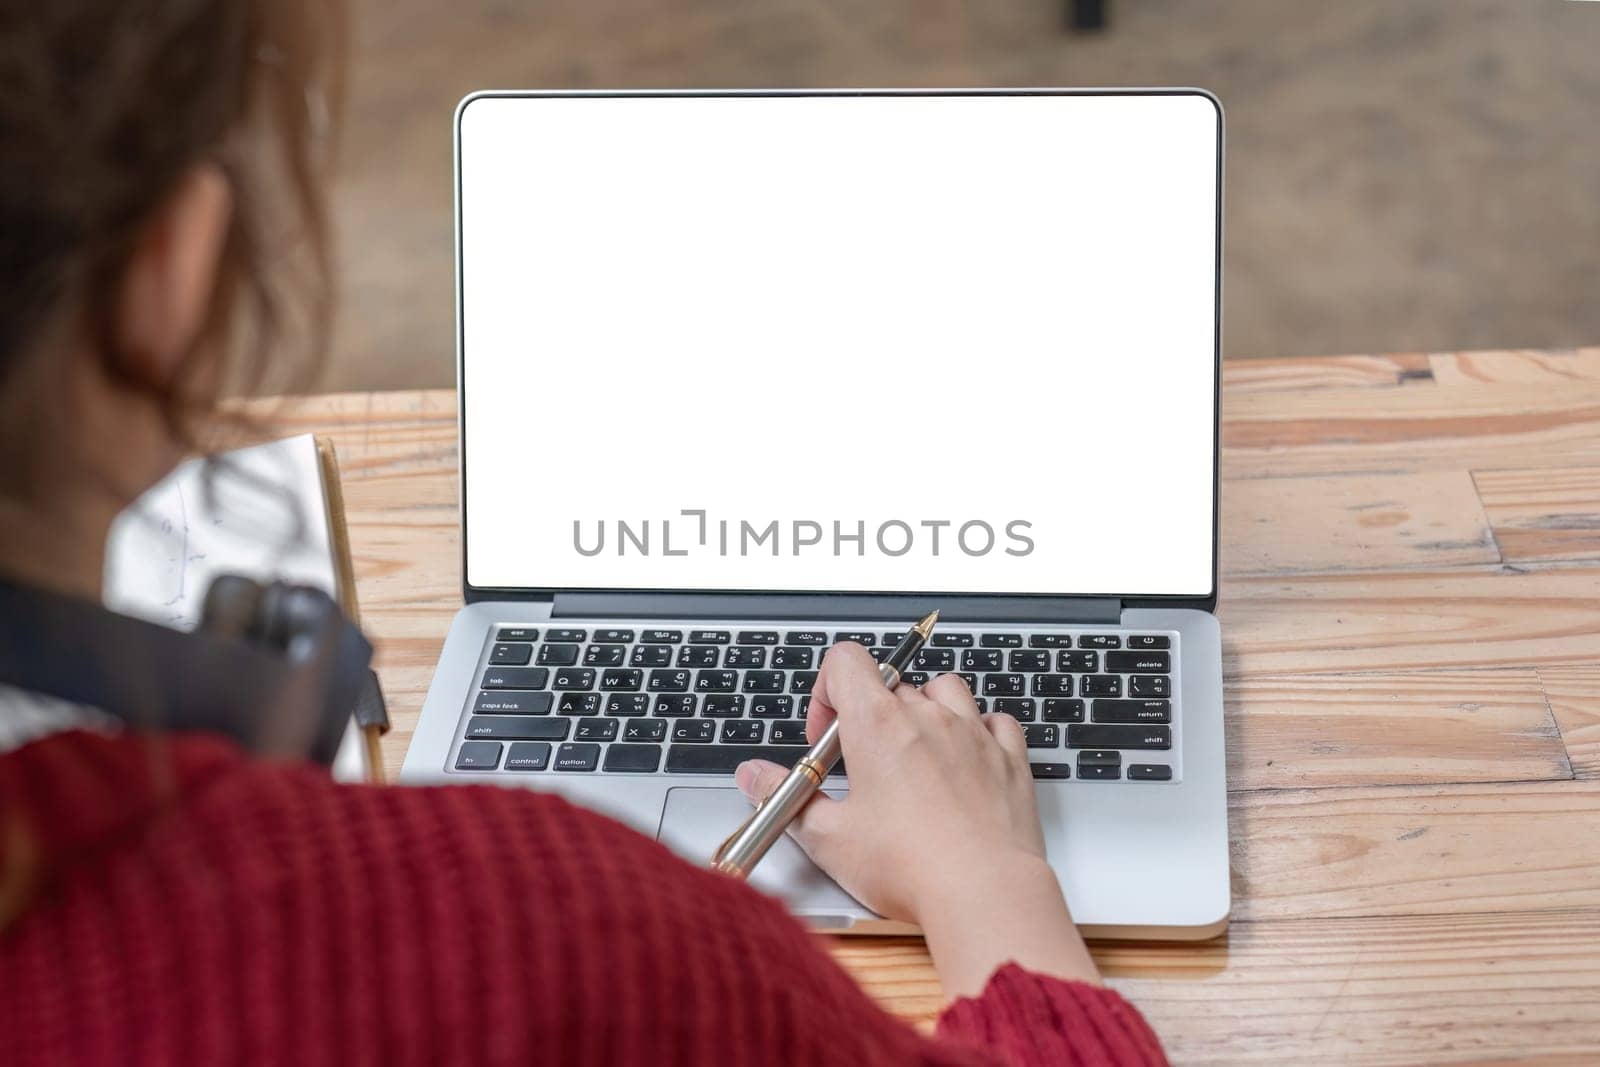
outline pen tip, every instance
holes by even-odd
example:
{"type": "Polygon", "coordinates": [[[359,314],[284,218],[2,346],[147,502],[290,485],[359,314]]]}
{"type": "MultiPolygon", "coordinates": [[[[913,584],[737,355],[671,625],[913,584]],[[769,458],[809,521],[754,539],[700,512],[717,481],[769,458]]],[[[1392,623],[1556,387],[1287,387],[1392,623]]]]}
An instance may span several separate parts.
{"type": "Polygon", "coordinates": [[[940,614],[936,609],[922,618],[914,627],[924,640],[930,637],[935,624],[940,614]]]}

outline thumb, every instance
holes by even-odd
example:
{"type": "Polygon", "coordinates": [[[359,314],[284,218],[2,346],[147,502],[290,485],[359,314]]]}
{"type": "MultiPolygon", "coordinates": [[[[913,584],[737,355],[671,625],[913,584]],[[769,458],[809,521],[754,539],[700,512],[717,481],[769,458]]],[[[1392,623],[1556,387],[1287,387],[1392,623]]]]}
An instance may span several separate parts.
{"type": "MultiPolygon", "coordinates": [[[[843,814],[841,802],[819,792],[805,805],[798,818],[788,826],[788,833],[813,861],[826,870],[830,848],[843,814]]],[[[735,781],[739,789],[752,804],[758,804],[776,790],[789,773],[788,769],[776,763],[760,759],[744,761],[735,770],[735,781]]]]}

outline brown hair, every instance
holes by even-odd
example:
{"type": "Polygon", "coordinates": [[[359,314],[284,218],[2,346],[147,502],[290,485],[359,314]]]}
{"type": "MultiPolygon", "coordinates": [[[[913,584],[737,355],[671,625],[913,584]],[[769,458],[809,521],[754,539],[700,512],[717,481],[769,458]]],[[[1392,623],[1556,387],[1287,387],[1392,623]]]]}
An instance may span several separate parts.
{"type": "MultiPolygon", "coordinates": [[[[224,390],[258,390],[276,369],[298,384],[313,362],[284,360],[282,342],[300,332],[307,355],[320,356],[332,311],[324,172],[333,152],[329,134],[339,98],[345,20],[338,0],[0,0],[0,391],[21,362],[39,355],[62,323],[82,322],[105,355],[114,354],[116,290],[145,227],[194,167],[209,162],[221,167],[232,187],[233,208],[203,333],[161,401],[172,434],[187,444],[224,390]],[[218,360],[215,372],[192,373],[205,360],[218,360]]],[[[22,914],[45,873],[37,844],[19,812],[0,811],[0,931],[22,914]]]]}
{"type": "Polygon", "coordinates": [[[221,167],[232,185],[234,207],[205,328],[176,380],[184,386],[160,397],[173,433],[188,440],[196,417],[212,409],[223,390],[254,391],[291,362],[266,356],[295,331],[304,335],[306,352],[321,354],[331,309],[326,199],[321,179],[331,148],[326,135],[337,103],[344,27],[340,4],[327,0],[55,0],[43,3],[0,0],[0,389],[9,371],[34,351],[54,325],[80,314],[100,348],[112,351],[116,287],[145,224],[195,165],[211,161],[221,167]],[[201,359],[218,360],[216,374],[190,374],[201,359]]]}

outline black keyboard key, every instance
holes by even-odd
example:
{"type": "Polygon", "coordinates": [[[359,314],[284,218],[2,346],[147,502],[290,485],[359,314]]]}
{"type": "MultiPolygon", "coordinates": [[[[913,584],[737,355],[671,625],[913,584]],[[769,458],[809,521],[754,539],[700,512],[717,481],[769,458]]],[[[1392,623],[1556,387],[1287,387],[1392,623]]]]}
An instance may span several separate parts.
{"type": "Polygon", "coordinates": [[[1030,763],[1030,770],[1034,779],[1039,780],[1056,780],[1067,779],[1071,778],[1070,765],[1065,763],[1030,763]]]}
{"type": "Polygon", "coordinates": [[[962,648],[971,647],[975,641],[971,633],[960,633],[938,632],[933,635],[930,643],[935,647],[962,648]]]}
{"type": "Polygon", "coordinates": [[[627,722],[623,729],[623,742],[660,742],[665,740],[669,723],[661,719],[639,719],[627,722]]]}
{"type": "Polygon", "coordinates": [[[738,644],[745,645],[774,645],[778,643],[778,633],[774,631],[741,631],[738,635],[738,644]]]}
{"type": "Polygon", "coordinates": [[[496,668],[492,667],[485,672],[482,683],[482,689],[524,689],[533,690],[545,688],[548,684],[550,671],[540,667],[526,667],[496,668]]]}
{"type": "Polygon", "coordinates": [[[523,627],[502,627],[497,631],[496,640],[511,642],[533,642],[538,640],[539,633],[538,629],[523,627]]]}
{"type": "Polygon", "coordinates": [[[1120,700],[1095,700],[1093,707],[1094,722],[1121,724],[1139,724],[1143,723],[1164,724],[1171,722],[1171,702],[1163,699],[1131,700],[1120,700]]]}
{"type": "Polygon", "coordinates": [[[611,741],[616,739],[619,731],[619,724],[615,719],[593,718],[580,719],[574,736],[575,740],[584,741],[611,741]]]}
{"type": "Polygon", "coordinates": [[[732,640],[729,631],[709,630],[696,630],[690,632],[689,641],[695,644],[727,644],[732,640]]]}
{"type": "Polygon", "coordinates": [[[1161,651],[1120,651],[1105,653],[1106,671],[1110,673],[1137,673],[1146,674],[1170,672],[1170,653],[1161,651]]]}
{"type": "Polygon", "coordinates": [[[1018,650],[1010,653],[1006,669],[1013,672],[1033,672],[1048,671],[1050,667],[1050,652],[1042,650],[1018,650]]]}
{"type": "Polygon", "coordinates": [[[593,669],[568,667],[556,670],[553,677],[552,688],[571,691],[581,691],[591,689],[595,681],[596,673],[593,669]]]}
{"type": "Polygon", "coordinates": [[[810,669],[814,666],[815,656],[814,649],[807,647],[784,647],[773,650],[771,665],[775,669],[810,669]]]}
{"type": "Polygon", "coordinates": [[[1079,779],[1102,780],[1121,778],[1121,752],[1099,750],[1079,752],[1077,760],[1077,775],[1079,779]]]}
{"type": "Polygon", "coordinates": [[[629,644],[635,640],[635,631],[628,629],[603,629],[597,630],[593,639],[596,643],[611,644],[629,644]]]}
{"type": "Polygon", "coordinates": [[[997,698],[994,702],[994,710],[998,713],[1009,714],[1021,722],[1032,722],[1036,716],[1036,702],[1030,698],[997,698]]]}
{"type": "Polygon", "coordinates": [[[738,718],[744,714],[747,698],[742,694],[715,693],[705,696],[701,711],[702,716],[709,718],[738,718]]]}
{"type": "Polygon", "coordinates": [[[695,680],[695,689],[699,692],[720,692],[731,691],[736,688],[738,680],[738,672],[730,670],[702,670],[697,672],[695,680]]]}
{"type": "Polygon", "coordinates": [[[754,693],[773,693],[782,692],[784,685],[784,672],[775,670],[752,670],[745,673],[743,684],[743,691],[754,693]]]}
{"type": "Polygon", "coordinates": [[[754,647],[731,647],[727,649],[723,665],[730,668],[764,667],[767,651],[765,647],[754,647]]]}
{"type": "Polygon", "coordinates": [[[672,738],[674,742],[697,744],[709,744],[714,741],[717,727],[715,721],[704,719],[679,721],[673,725],[672,738]]]}
{"type": "Polygon", "coordinates": [[[874,647],[868,651],[873,659],[880,664],[886,661],[892,653],[893,649],[886,647],[874,647]]]}
{"type": "Polygon", "coordinates": [[[720,737],[722,743],[744,743],[757,744],[761,742],[765,727],[763,722],[752,720],[731,720],[723,722],[720,737]]]}
{"type": "Polygon", "coordinates": [[[793,713],[793,697],[789,695],[759,695],[752,698],[749,705],[749,714],[755,719],[780,719],[789,718],[793,713]]]}
{"type": "Polygon", "coordinates": [[[605,715],[616,717],[631,717],[644,715],[649,711],[650,697],[647,693],[617,693],[606,698],[605,715]]]}
{"type": "Polygon", "coordinates": [[[655,744],[612,744],[606,751],[603,769],[608,772],[619,773],[653,773],[658,770],[662,756],[662,747],[655,744]]]}
{"type": "Polygon", "coordinates": [[[1129,635],[1127,642],[1128,648],[1144,650],[1153,649],[1160,649],[1164,650],[1170,648],[1170,640],[1168,636],[1162,635],[1129,635]]]}
{"type": "Polygon", "coordinates": [[[892,632],[883,634],[879,643],[881,646],[885,646],[891,649],[897,646],[903,641],[906,636],[906,632],[892,632]]]}
{"type": "Polygon", "coordinates": [[[981,646],[988,648],[1017,648],[1022,646],[1022,635],[1012,633],[999,633],[997,634],[983,634],[980,639],[981,646]]]}
{"type": "Polygon", "coordinates": [[[1032,676],[1032,692],[1035,696],[1048,697],[1067,697],[1073,694],[1072,676],[1059,674],[1040,674],[1032,676]]]}
{"type": "Polygon", "coordinates": [[[812,699],[810,695],[803,695],[799,697],[799,702],[797,706],[797,714],[803,719],[808,713],[809,707],[812,699]]]}
{"type": "Polygon", "coordinates": [[[555,629],[546,632],[545,639],[552,642],[583,642],[587,640],[587,631],[580,629],[555,629]]]}
{"type": "Polygon", "coordinates": [[[579,645],[573,644],[546,644],[541,646],[538,655],[538,663],[547,666],[568,666],[576,664],[581,650],[579,645]]]}
{"type": "Polygon", "coordinates": [[[1048,633],[1031,635],[1029,639],[1029,648],[1039,649],[1069,648],[1073,644],[1070,635],[1063,634],[1048,633]]]}
{"type": "Polygon", "coordinates": [[[660,717],[684,717],[693,715],[697,705],[698,698],[690,693],[681,695],[663,695],[656,698],[653,714],[660,717]]]}
{"type": "Polygon", "coordinates": [[[817,646],[824,646],[829,642],[826,633],[819,631],[808,631],[790,631],[785,636],[785,644],[790,645],[817,646]]]}
{"type": "Polygon", "coordinates": [[[803,719],[774,722],[771,727],[770,742],[776,745],[798,746],[808,744],[805,731],[805,723],[803,719]]]}
{"type": "Polygon", "coordinates": [[[1171,693],[1171,678],[1165,675],[1135,675],[1130,678],[1129,691],[1130,695],[1136,697],[1169,697],[1171,693]]]}
{"type": "Polygon", "coordinates": [[[1060,728],[1054,723],[1027,723],[1022,726],[1028,748],[1050,748],[1059,747],[1060,741],[1060,728]]]}
{"type": "Polygon", "coordinates": [[[945,648],[932,648],[924,647],[917,654],[914,660],[914,666],[919,669],[930,671],[950,671],[955,669],[955,651],[945,648]]]}
{"type": "Polygon", "coordinates": [[[1172,768],[1168,765],[1140,764],[1133,764],[1128,767],[1127,776],[1130,780],[1151,781],[1167,781],[1172,779],[1172,768]]]}
{"type": "Polygon", "coordinates": [[[597,768],[600,754],[600,745],[593,743],[565,743],[558,748],[554,763],[554,769],[558,771],[593,771],[597,768]]]}
{"type": "Polygon", "coordinates": [[[852,631],[842,631],[835,634],[834,643],[845,642],[852,642],[870,648],[876,643],[876,635],[870,632],[852,631]]]}
{"type": "Polygon", "coordinates": [[[566,716],[579,715],[595,715],[599,713],[601,706],[601,695],[597,693],[565,693],[560,696],[556,708],[557,714],[566,716]]]}
{"type": "Polygon", "coordinates": [[[675,644],[681,642],[683,638],[683,632],[678,630],[650,629],[644,631],[640,641],[648,645],[665,644],[675,644]]]}
{"type": "MultiPolygon", "coordinates": [[[[751,759],[763,759],[791,767],[805,754],[804,748],[769,745],[716,745],[707,747],[687,747],[673,746],[668,749],[666,769],[670,773],[732,774],[739,764],[751,759]]],[[[843,774],[843,762],[834,767],[832,774],[843,774]]]]}
{"type": "Polygon", "coordinates": [[[927,671],[909,670],[902,674],[902,682],[912,686],[919,687],[928,683],[931,679],[931,675],[927,671]]]}
{"type": "Polygon", "coordinates": [[[960,678],[969,690],[975,692],[979,684],[977,675],[972,672],[963,671],[954,673],[960,678]]]}
{"type": "Polygon", "coordinates": [[[672,648],[662,645],[641,645],[634,648],[629,661],[631,666],[637,668],[665,667],[672,662],[672,648]]]}
{"type": "Polygon", "coordinates": [[[691,672],[684,670],[658,669],[650,671],[647,680],[647,689],[652,692],[687,692],[691,681],[691,672]]]}
{"type": "Polygon", "coordinates": [[[1003,696],[1022,696],[1027,692],[1024,678],[1021,674],[1002,673],[1000,674],[986,674],[983,678],[983,695],[996,697],[1003,696]]]}
{"type": "Polygon", "coordinates": [[[1080,695],[1087,697],[1122,697],[1122,681],[1119,676],[1111,675],[1087,675],[1082,677],[1080,684],[1080,695]]]}
{"type": "Polygon", "coordinates": [[[551,692],[512,691],[492,692],[484,691],[477,695],[473,710],[478,713],[544,715],[550,714],[555,699],[551,692]]]}
{"type": "Polygon", "coordinates": [[[975,697],[975,703],[981,715],[989,713],[989,699],[981,697],[975,697]]]}
{"type": "Polygon", "coordinates": [[[521,742],[510,745],[505,761],[505,771],[541,771],[547,768],[551,753],[551,744],[546,742],[521,742]]]}
{"type": "Polygon", "coordinates": [[[998,650],[990,649],[964,651],[962,655],[962,669],[967,671],[988,672],[996,672],[1004,670],[1004,653],[998,650]]]}
{"type": "Polygon", "coordinates": [[[490,664],[498,666],[524,666],[530,662],[533,652],[532,644],[514,643],[494,644],[491,651],[490,664]]]}
{"type": "Polygon", "coordinates": [[[465,737],[472,740],[511,740],[554,741],[563,740],[567,737],[569,723],[562,719],[516,716],[474,716],[469,719],[465,732],[465,737]]]}
{"type": "Polygon", "coordinates": [[[622,665],[627,654],[627,648],[620,645],[592,645],[586,650],[583,660],[584,665],[590,667],[614,667],[622,665]]]}
{"type": "Polygon", "coordinates": [[[1116,649],[1121,647],[1121,639],[1119,635],[1103,634],[1085,634],[1079,636],[1077,644],[1079,648],[1116,649]]]}
{"type": "Polygon", "coordinates": [[[455,770],[493,770],[498,764],[503,747],[500,743],[491,741],[467,741],[460,746],[455,764],[455,770]]]}
{"type": "Polygon", "coordinates": [[[1044,721],[1051,722],[1082,723],[1085,719],[1085,702],[1080,699],[1048,699],[1043,702],[1042,717],[1044,721]]]}
{"type": "Polygon", "coordinates": [[[1092,650],[1061,650],[1056,653],[1056,671],[1062,673],[1096,673],[1099,668],[1099,653],[1092,650]]]}
{"type": "Polygon", "coordinates": [[[717,646],[703,645],[686,645],[680,649],[677,659],[677,666],[690,668],[707,667],[713,667],[717,665],[721,650],[717,646]]]}
{"type": "Polygon", "coordinates": [[[1166,750],[1171,748],[1171,727],[1156,725],[1148,726],[1086,724],[1068,726],[1068,746],[1073,748],[1166,750]]]}
{"type": "Polygon", "coordinates": [[[641,670],[624,668],[604,671],[601,676],[600,687],[605,692],[634,691],[639,689],[643,681],[643,676],[641,670]]]}

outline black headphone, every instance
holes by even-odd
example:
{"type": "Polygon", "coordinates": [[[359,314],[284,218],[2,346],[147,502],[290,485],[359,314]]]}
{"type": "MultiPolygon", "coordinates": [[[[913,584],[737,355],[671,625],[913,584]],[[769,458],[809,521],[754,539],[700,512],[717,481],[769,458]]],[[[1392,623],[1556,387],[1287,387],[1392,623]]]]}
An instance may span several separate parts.
{"type": "Polygon", "coordinates": [[[229,736],[254,754],[278,758],[307,758],[330,765],[353,712],[360,723],[388,724],[371,666],[372,646],[327,594],[314,588],[278,583],[264,584],[226,574],[215,579],[207,593],[199,627],[191,634],[110,612],[98,604],[0,580],[0,683],[100,710],[138,729],[211,731],[229,736]]]}

